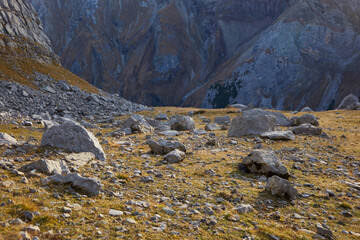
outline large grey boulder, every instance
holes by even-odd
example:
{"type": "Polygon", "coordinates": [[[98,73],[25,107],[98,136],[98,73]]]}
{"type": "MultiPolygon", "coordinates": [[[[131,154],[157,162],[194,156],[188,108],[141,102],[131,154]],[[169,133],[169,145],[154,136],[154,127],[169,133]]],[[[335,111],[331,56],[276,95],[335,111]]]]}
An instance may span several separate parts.
{"type": "Polygon", "coordinates": [[[295,140],[295,136],[292,131],[286,130],[288,131],[274,131],[268,132],[261,134],[261,137],[264,138],[268,138],[274,140],[295,140]]]}
{"type": "Polygon", "coordinates": [[[244,167],[249,171],[253,173],[259,173],[264,174],[268,176],[277,175],[283,178],[287,178],[290,176],[288,171],[286,167],[281,163],[276,155],[273,151],[261,150],[254,150],[246,157],[243,160],[240,167],[244,167]]]}
{"type": "Polygon", "coordinates": [[[225,125],[230,123],[231,121],[231,120],[230,116],[218,116],[220,117],[215,117],[214,120],[215,123],[219,125],[225,125]]]}
{"type": "Polygon", "coordinates": [[[26,165],[20,168],[20,170],[25,172],[29,171],[36,170],[47,175],[59,174],[61,174],[59,175],[71,173],[64,161],[63,161],[43,160],[39,160],[32,163],[26,165]]]}
{"type": "Polygon", "coordinates": [[[54,175],[49,177],[50,179],[51,180],[57,183],[61,184],[65,184],[70,183],[72,187],[79,190],[89,196],[98,196],[102,187],[100,181],[94,178],[83,177],[76,173],[72,173],[65,176],[64,176],[57,174],[54,175]]]}
{"type": "Polygon", "coordinates": [[[151,150],[152,153],[162,155],[166,154],[176,149],[178,149],[183,152],[186,152],[186,148],[185,145],[179,142],[175,141],[170,141],[162,139],[158,140],[160,141],[149,140],[145,143],[148,144],[150,146],[151,150]]]}
{"type": "Polygon", "coordinates": [[[251,109],[249,110],[244,110],[243,112],[243,116],[262,116],[269,115],[275,117],[276,123],[276,125],[281,126],[290,126],[292,122],[290,122],[292,121],[283,114],[279,112],[266,111],[261,109],[251,109]]]}
{"type": "Polygon", "coordinates": [[[293,200],[299,195],[298,191],[290,184],[290,182],[285,179],[281,178],[277,176],[273,176],[268,179],[266,187],[266,191],[272,192],[271,193],[271,194],[276,196],[293,200]]]}
{"type": "Polygon", "coordinates": [[[354,110],[358,109],[360,106],[359,98],[356,96],[352,94],[348,95],[342,100],[342,101],[337,108],[337,109],[354,110]]]}
{"type": "Polygon", "coordinates": [[[318,122],[316,117],[314,115],[310,114],[305,114],[301,116],[294,119],[294,125],[296,126],[307,123],[315,126],[319,126],[319,122],[318,122]]]}
{"type": "Polygon", "coordinates": [[[167,163],[171,164],[175,163],[179,163],[183,161],[185,158],[185,153],[177,149],[174,150],[164,156],[164,161],[167,163]]]}
{"type": "Polygon", "coordinates": [[[45,132],[42,138],[41,146],[48,146],[66,149],[68,151],[77,153],[84,152],[90,152],[94,153],[97,159],[105,161],[106,157],[105,154],[100,144],[94,135],[78,123],[71,121],[66,121],[60,125],[52,127],[45,132]]]}
{"type": "Polygon", "coordinates": [[[0,146],[3,145],[17,145],[18,141],[17,143],[17,140],[6,133],[0,133],[0,146]]]}
{"type": "Polygon", "coordinates": [[[322,129],[318,127],[312,125],[308,123],[307,123],[294,127],[290,128],[291,131],[296,135],[321,135],[322,131],[322,129]]]}
{"type": "Polygon", "coordinates": [[[173,122],[171,124],[171,128],[172,130],[183,131],[189,131],[195,129],[195,123],[193,119],[191,117],[187,116],[183,116],[173,120],[173,122]]]}
{"type": "Polygon", "coordinates": [[[228,131],[228,136],[231,137],[238,137],[250,135],[259,135],[266,132],[273,131],[275,130],[276,126],[276,120],[274,116],[266,115],[256,115],[252,116],[245,115],[238,117],[233,120],[228,131]]]}

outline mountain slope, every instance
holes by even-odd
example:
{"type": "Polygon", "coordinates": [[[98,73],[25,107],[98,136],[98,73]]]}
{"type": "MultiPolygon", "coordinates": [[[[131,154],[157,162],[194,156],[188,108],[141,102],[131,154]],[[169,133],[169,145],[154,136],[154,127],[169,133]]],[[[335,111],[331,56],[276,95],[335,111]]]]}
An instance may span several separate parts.
{"type": "Polygon", "coordinates": [[[42,30],[41,22],[31,4],[24,0],[0,0],[0,122],[7,120],[9,115],[36,116],[43,115],[48,120],[56,116],[65,116],[78,119],[89,118],[108,118],[112,116],[145,109],[146,107],[129,102],[117,95],[108,94],[96,88],[67,70],[60,65],[58,58],[51,50],[50,41],[42,30]]]}
{"type": "Polygon", "coordinates": [[[68,1],[42,0],[31,0],[45,24],[45,31],[49,34],[56,53],[60,55],[64,66],[93,84],[108,91],[118,93],[127,99],[152,105],[171,105],[217,107],[222,107],[232,103],[254,104],[254,106],[282,109],[299,109],[307,105],[318,110],[329,109],[340,103],[341,99],[350,92],[360,96],[359,79],[359,1],[349,0],[249,0],[242,1],[228,0],[221,1],[189,0],[106,1],[86,0],[68,1]]]}
{"type": "Polygon", "coordinates": [[[46,32],[50,36],[55,52],[61,56],[61,61],[65,67],[98,87],[113,92],[117,92],[128,99],[139,102],[154,105],[181,105],[193,90],[202,86],[212,74],[216,72],[219,66],[234,55],[239,47],[271,24],[289,4],[289,0],[267,0],[257,1],[251,0],[239,1],[233,0],[215,1],[201,0],[193,1],[187,0],[165,1],[161,0],[133,1],[108,1],[80,0],[75,1],[31,0],[43,20],[46,32]]]}
{"type": "Polygon", "coordinates": [[[239,103],[248,104],[252,101],[255,106],[283,109],[300,109],[306,106],[319,110],[330,109],[339,104],[343,97],[351,92],[360,95],[360,71],[358,67],[360,63],[360,37],[359,33],[360,15],[360,2],[348,0],[344,1],[334,0],[299,0],[284,12],[274,24],[251,41],[245,50],[222,66],[223,70],[217,73],[209,82],[210,90],[202,89],[207,92],[202,106],[211,107],[220,107],[232,103],[239,103]]]}

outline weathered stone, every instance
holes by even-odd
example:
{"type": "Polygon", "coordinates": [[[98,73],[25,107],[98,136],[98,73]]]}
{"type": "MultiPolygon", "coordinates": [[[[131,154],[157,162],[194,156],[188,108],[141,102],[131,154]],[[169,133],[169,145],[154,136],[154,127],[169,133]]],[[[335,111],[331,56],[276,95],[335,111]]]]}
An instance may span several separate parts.
{"type": "Polygon", "coordinates": [[[219,125],[225,125],[230,123],[231,121],[231,120],[230,116],[218,116],[220,117],[215,117],[214,120],[215,123],[219,125]]]}
{"type": "Polygon", "coordinates": [[[291,186],[290,182],[277,176],[273,176],[269,178],[268,179],[266,187],[266,191],[270,191],[272,195],[293,200],[299,195],[298,191],[293,187],[291,186]]]}
{"type": "Polygon", "coordinates": [[[179,142],[175,141],[169,141],[162,139],[161,138],[158,142],[153,140],[148,140],[146,143],[150,146],[152,153],[157,154],[163,155],[168,153],[176,149],[178,149],[181,151],[186,152],[186,148],[185,145],[179,142]]]}
{"type": "Polygon", "coordinates": [[[31,226],[28,226],[22,229],[24,231],[29,233],[33,235],[39,234],[40,232],[40,228],[38,226],[34,226],[30,225],[31,226]]]}
{"type": "Polygon", "coordinates": [[[241,214],[247,214],[245,213],[253,212],[254,210],[252,206],[248,204],[240,204],[236,206],[235,205],[234,210],[241,214]]]}
{"type": "Polygon", "coordinates": [[[356,96],[352,94],[348,95],[342,100],[342,101],[337,108],[338,109],[355,110],[359,108],[360,106],[359,98],[356,96]]]}
{"type": "Polygon", "coordinates": [[[163,131],[159,132],[159,135],[170,136],[178,136],[179,134],[179,132],[175,130],[169,130],[167,131],[163,131]]]}
{"type": "Polygon", "coordinates": [[[205,130],[208,131],[214,131],[222,129],[215,123],[216,124],[208,124],[205,126],[205,130]]]}
{"type": "Polygon", "coordinates": [[[168,120],[168,118],[166,114],[165,113],[162,113],[158,114],[155,118],[155,120],[168,120]]]}
{"type": "Polygon", "coordinates": [[[80,167],[85,165],[90,161],[95,158],[95,154],[91,152],[83,152],[81,153],[72,153],[68,155],[65,156],[65,158],[67,162],[75,165],[80,167]]]}
{"type": "Polygon", "coordinates": [[[133,133],[138,132],[136,133],[147,134],[154,132],[154,128],[150,125],[148,123],[137,121],[138,122],[134,122],[131,126],[131,129],[133,133]]]}
{"type": "Polygon", "coordinates": [[[163,209],[164,213],[165,213],[169,215],[174,215],[177,213],[175,211],[168,207],[164,207],[163,209]]]}
{"type": "Polygon", "coordinates": [[[125,213],[123,211],[112,209],[109,210],[109,215],[112,216],[119,217],[117,216],[121,216],[125,213]]]}
{"type": "Polygon", "coordinates": [[[171,128],[172,130],[183,131],[189,131],[195,129],[195,123],[193,119],[191,117],[187,116],[183,116],[179,118],[174,120],[175,121],[171,124],[171,128]]]}
{"type": "Polygon", "coordinates": [[[106,160],[105,154],[100,144],[93,134],[85,129],[85,128],[78,123],[71,121],[66,121],[58,126],[54,126],[45,132],[42,139],[41,146],[50,146],[54,147],[63,148],[68,151],[77,153],[84,152],[90,152],[94,153],[97,159],[102,160],[106,160]]]}
{"type": "Polygon", "coordinates": [[[0,146],[3,145],[17,145],[18,141],[17,143],[17,140],[6,133],[0,133],[0,146]]]}
{"type": "Polygon", "coordinates": [[[244,110],[243,112],[243,116],[265,116],[267,115],[275,117],[276,125],[281,126],[290,126],[291,124],[291,120],[289,119],[283,114],[279,112],[267,111],[260,109],[252,109],[248,110],[244,110]]]}
{"type": "Polygon", "coordinates": [[[310,114],[305,114],[301,116],[294,119],[294,125],[299,126],[297,125],[305,124],[307,123],[315,126],[319,126],[319,123],[314,115],[310,114]]]}
{"type": "Polygon", "coordinates": [[[164,158],[165,161],[170,164],[174,163],[178,163],[183,161],[185,158],[185,153],[177,149],[176,149],[171,152],[165,155],[164,158]]]}
{"type": "Polygon", "coordinates": [[[76,173],[72,173],[65,176],[64,176],[57,174],[54,175],[48,178],[51,178],[49,179],[57,183],[63,184],[70,183],[73,188],[78,189],[83,192],[89,196],[98,196],[102,187],[100,181],[94,178],[83,177],[76,173]]]}
{"type": "Polygon", "coordinates": [[[278,131],[266,132],[262,134],[261,135],[262,138],[268,138],[274,140],[295,140],[295,136],[292,131],[288,131],[290,130],[286,131],[278,131]]]}
{"type": "Polygon", "coordinates": [[[298,126],[290,128],[291,131],[296,135],[320,135],[322,133],[322,129],[320,128],[307,123],[306,124],[302,124],[298,126]]]}
{"type": "Polygon", "coordinates": [[[329,227],[324,224],[318,223],[316,223],[316,225],[317,233],[323,236],[332,238],[333,234],[329,227]]]}
{"type": "Polygon", "coordinates": [[[20,168],[21,171],[30,171],[35,169],[36,170],[47,175],[58,174],[63,175],[61,174],[66,174],[70,173],[70,172],[65,162],[60,160],[59,161],[47,160],[39,160],[32,163],[26,165],[20,168]]]}
{"type": "Polygon", "coordinates": [[[313,110],[309,107],[305,107],[299,112],[313,112],[313,110]]]}
{"type": "Polygon", "coordinates": [[[275,130],[276,126],[275,118],[273,116],[265,115],[263,116],[242,116],[235,118],[232,122],[228,131],[228,136],[231,137],[240,137],[250,135],[258,135],[266,132],[273,131],[275,130]]]}
{"type": "Polygon", "coordinates": [[[245,166],[248,171],[255,173],[260,173],[265,174],[268,176],[277,175],[284,178],[288,178],[290,176],[288,171],[286,167],[281,163],[276,155],[273,151],[259,150],[253,150],[248,156],[244,158],[242,163],[240,164],[244,166],[245,166]]]}

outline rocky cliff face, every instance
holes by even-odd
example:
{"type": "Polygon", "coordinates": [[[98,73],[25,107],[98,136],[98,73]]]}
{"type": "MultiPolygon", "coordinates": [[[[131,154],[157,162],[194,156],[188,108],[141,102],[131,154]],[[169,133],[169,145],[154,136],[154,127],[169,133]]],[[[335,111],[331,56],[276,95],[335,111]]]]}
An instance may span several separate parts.
{"type": "Polygon", "coordinates": [[[56,55],[52,51],[50,41],[49,39],[43,31],[41,21],[32,5],[29,2],[21,0],[0,0],[0,37],[1,55],[11,56],[32,57],[34,60],[46,62],[51,62],[53,61],[58,62],[56,55]]]}
{"type": "Polygon", "coordinates": [[[250,40],[253,36],[267,28],[289,5],[290,0],[246,0],[242,1],[230,0],[217,1],[199,0],[195,1],[183,0],[106,1],[85,0],[69,1],[41,0],[31,0],[44,22],[45,30],[50,37],[56,53],[60,55],[62,64],[75,73],[97,86],[112,92],[118,92],[126,98],[136,101],[153,105],[177,105],[186,104],[196,89],[201,89],[211,76],[218,71],[220,66],[232,57],[243,44],[250,40]]]}
{"type": "Polygon", "coordinates": [[[0,0],[0,34],[6,35],[10,37],[23,37],[33,41],[40,44],[51,51],[50,40],[43,31],[42,25],[40,20],[37,15],[33,7],[29,2],[21,0],[0,0]]]}
{"type": "Polygon", "coordinates": [[[359,85],[355,86],[360,76],[358,70],[359,2],[351,0],[248,0],[241,1],[231,0],[216,1],[200,0],[193,1],[187,0],[102,1],[92,0],[63,1],[47,0],[31,0],[44,22],[45,30],[50,37],[56,53],[60,54],[63,65],[95,85],[111,92],[119,93],[127,99],[152,105],[173,105],[215,107],[223,107],[231,103],[240,103],[247,104],[251,102],[256,106],[284,109],[297,109],[307,105],[315,109],[327,109],[339,103],[342,97],[349,93],[360,94],[359,85]]]}
{"type": "Polygon", "coordinates": [[[220,107],[232,103],[240,103],[247,104],[251,102],[256,106],[283,109],[299,109],[305,106],[309,106],[314,109],[321,110],[332,109],[339,104],[343,97],[349,93],[360,94],[360,71],[358,67],[360,63],[360,37],[359,33],[360,15],[360,2],[348,0],[300,0],[287,9],[277,21],[270,27],[251,40],[249,44],[244,51],[240,52],[232,59],[223,65],[223,70],[209,80],[210,87],[203,102],[203,106],[210,107],[220,107]]]}

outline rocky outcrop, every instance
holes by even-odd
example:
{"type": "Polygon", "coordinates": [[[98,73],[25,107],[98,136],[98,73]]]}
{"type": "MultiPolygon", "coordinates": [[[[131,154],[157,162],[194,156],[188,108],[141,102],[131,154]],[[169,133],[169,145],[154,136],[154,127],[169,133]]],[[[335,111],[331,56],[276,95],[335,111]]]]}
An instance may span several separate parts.
{"type": "Polygon", "coordinates": [[[360,62],[360,36],[359,21],[360,1],[342,0],[298,0],[285,10],[278,20],[267,29],[255,37],[229,61],[223,65],[223,70],[215,74],[210,80],[209,89],[203,102],[203,107],[221,107],[234,103],[248,104],[252,102],[254,106],[282,109],[292,109],[299,110],[306,106],[316,110],[322,110],[333,109],[339,104],[343,97],[350,93],[360,94],[360,88],[359,83],[360,71],[358,67],[360,62]]]}
{"type": "Polygon", "coordinates": [[[0,34],[2,34],[11,37],[23,37],[28,39],[41,45],[49,50],[51,50],[50,40],[43,31],[43,28],[40,20],[35,10],[31,4],[27,1],[23,0],[0,0],[0,24],[3,28],[0,28],[0,34]]]}

